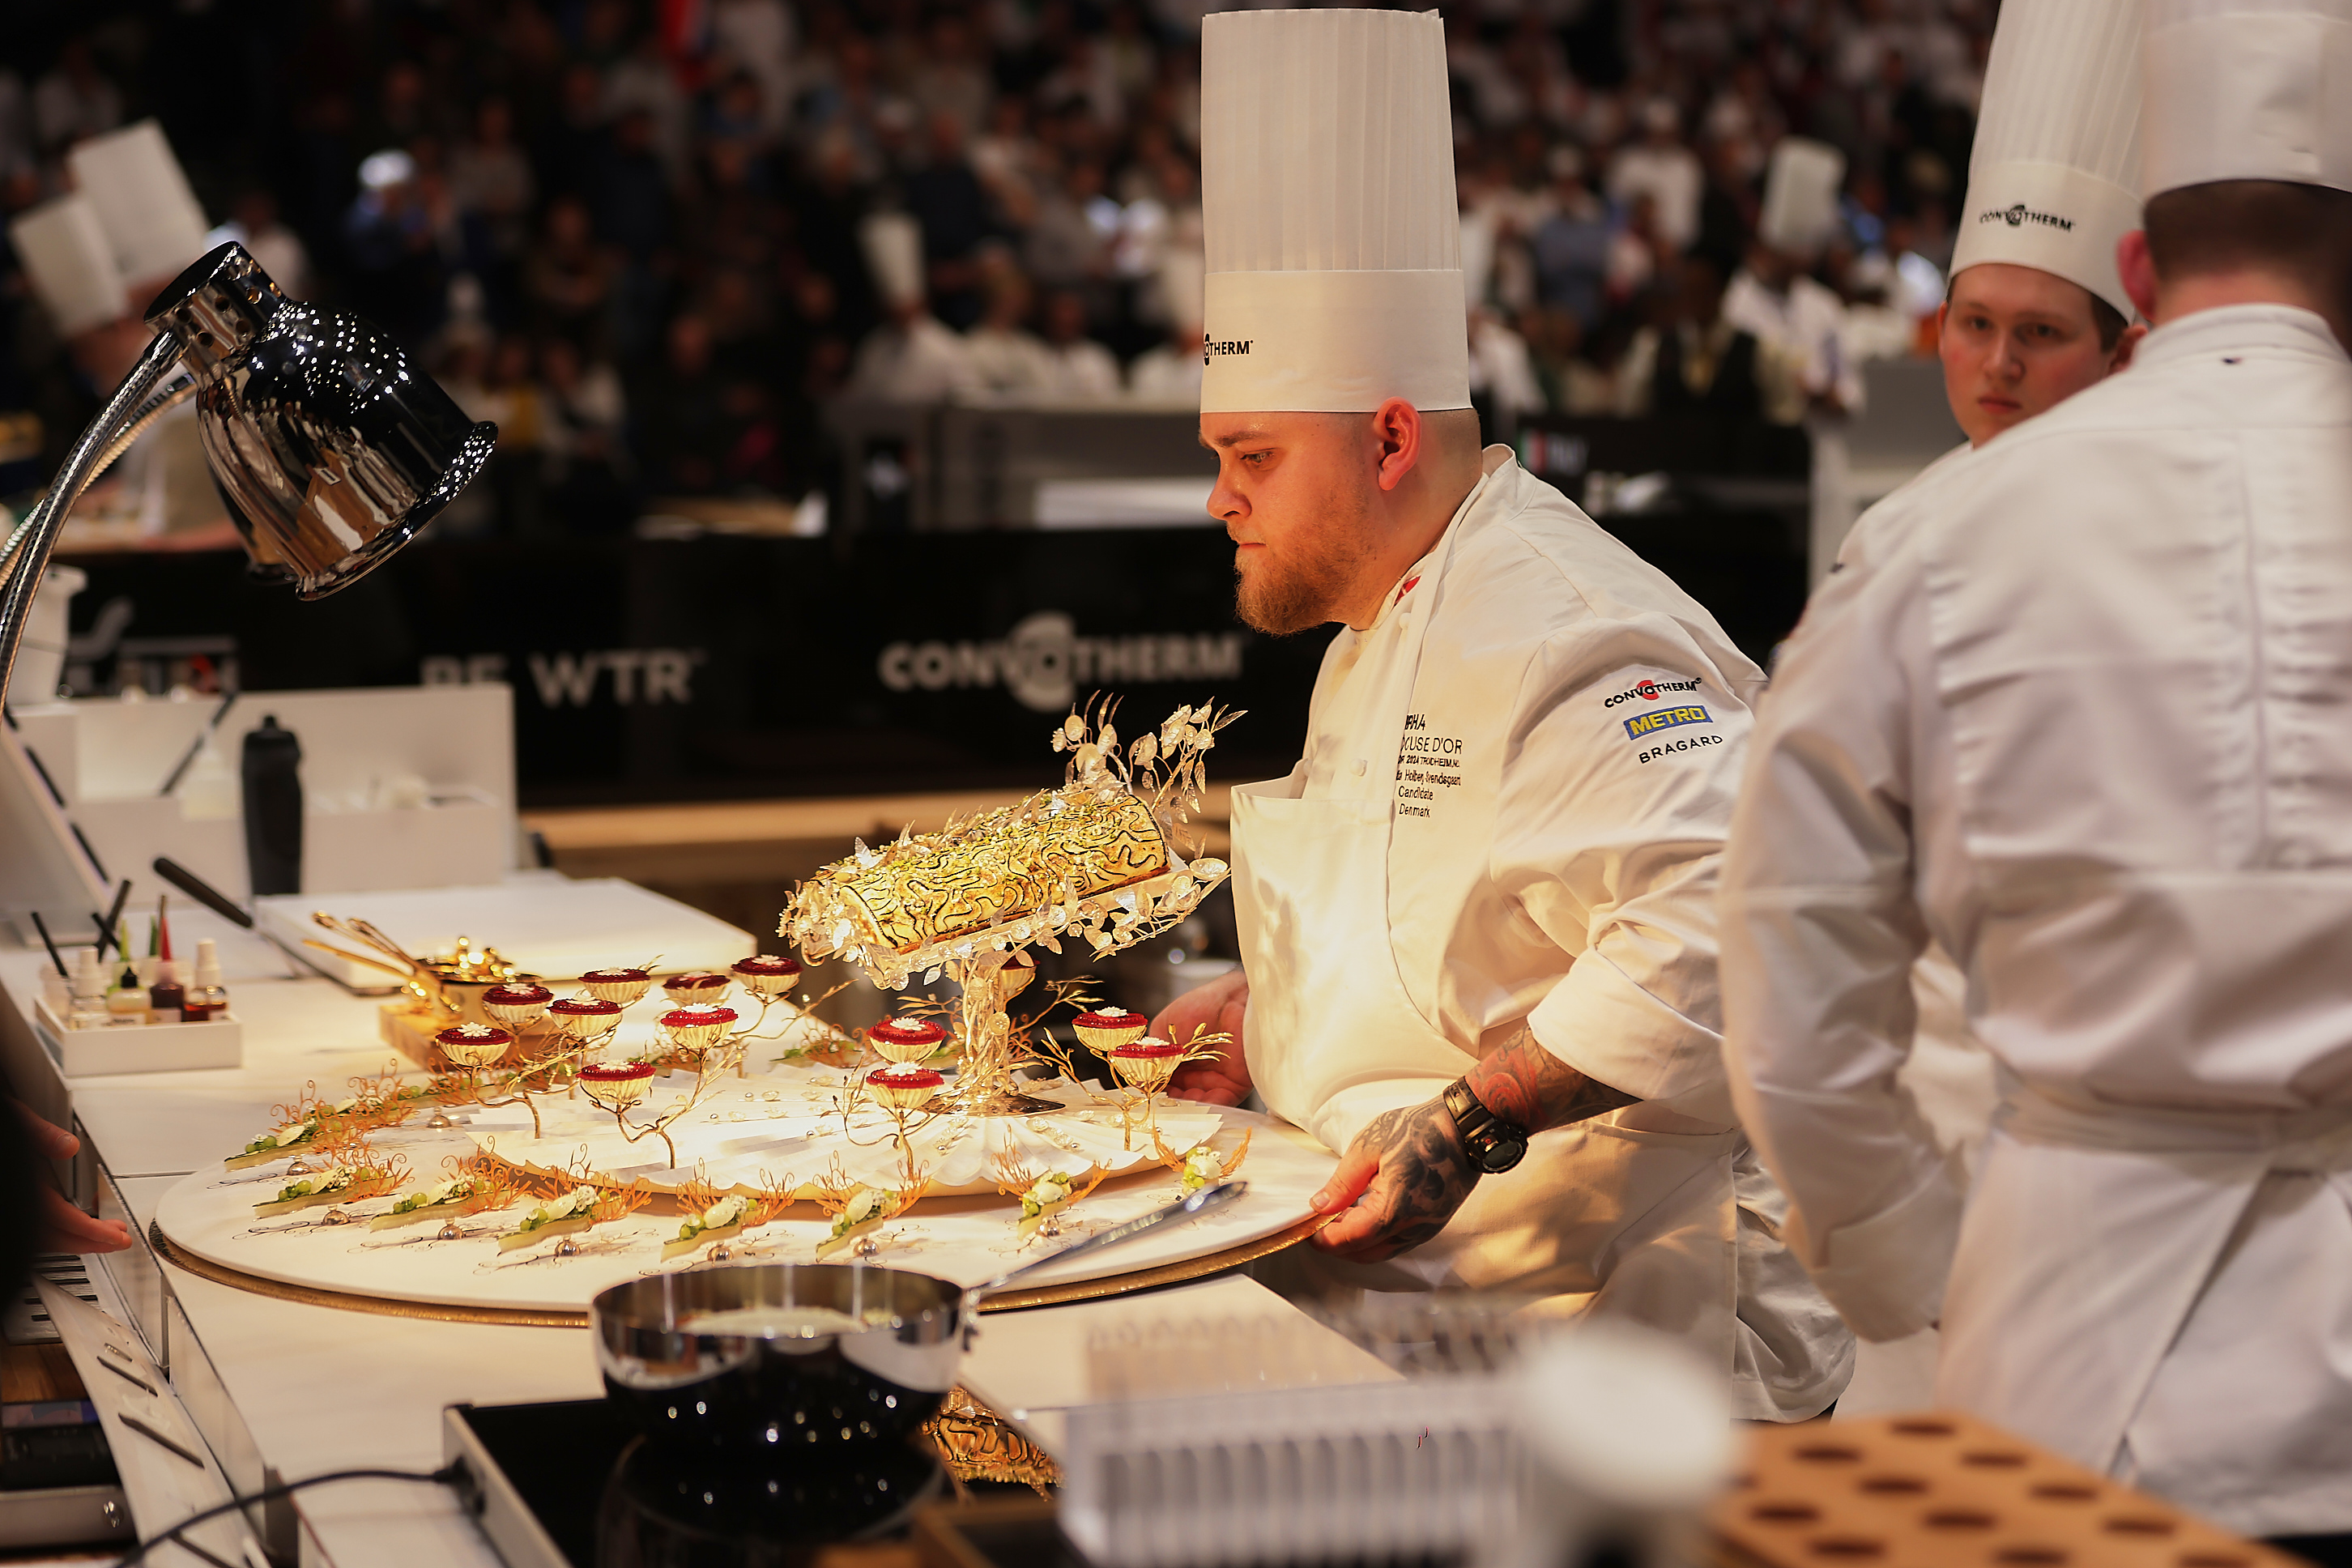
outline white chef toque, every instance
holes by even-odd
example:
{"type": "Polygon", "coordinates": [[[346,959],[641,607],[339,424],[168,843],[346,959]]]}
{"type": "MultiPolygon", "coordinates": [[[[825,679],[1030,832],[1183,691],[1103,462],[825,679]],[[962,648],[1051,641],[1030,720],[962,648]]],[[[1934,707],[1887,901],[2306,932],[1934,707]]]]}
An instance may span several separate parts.
{"type": "Polygon", "coordinates": [[[2352,0],[2148,0],[2143,49],[2146,109],[2141,189],[2145,195],[2218,181],[2268,180],[2352,190],[2352,0]]]}
{"type": "Polygon", "coordinates": [[[858,238],[877,291],[886,308],[894,310],[921,303],[925,298],[921,235],[918,221],[904,212],[886,211],[868,215],[860,224],[858,238]]]}
{"type": "Polygon", "coordinates": [[[1838,203],[1847,164],[1843,153],[1828,144],[1798,136],[1784,136],[1775,144],[1769,158],[1758,229],[1759,239],[1774,249],[1799,254],[1819,250],[1835,236],[1843,218],[1838,203]]]}
{"type": "Polygon", "coordinates": [[[1337,9],[1217,12],[1202,23],[1202,188],[1207,276],[1202,412],[1370,412],[1392,396],[1425,411],[1470,407],[1451,114],[1442,21],[1436,14],[1337,9]]]}
{"type": "Polygon", "coordinates": [[[130,313],[127,287],[98,210],[87,195],[78,192],[60,196],[22,213],[10,221],[9,237],[38,300],[48,312],[59,335],[69,337],[111,323],[130,313]]]}
{"type": "Polygon", "coordinates": [[[2141,0],[2009,0],[2000,10],[1990,56],[1951,272],[1989,261],[2033,267],[2080,285],[2131,320],[2136,311],[2116,271],[2116,247],[2121,237],[2139,227],[2141,0]]]}
{"type": "Polygon", "coordinates": [[[207,251],[205,216],[159,123],[150,119],[78,143],[66,156],[75,188],[90,201],[114,250],[117,268],[127,282],[157,286],[168,281],[207,251]]]}

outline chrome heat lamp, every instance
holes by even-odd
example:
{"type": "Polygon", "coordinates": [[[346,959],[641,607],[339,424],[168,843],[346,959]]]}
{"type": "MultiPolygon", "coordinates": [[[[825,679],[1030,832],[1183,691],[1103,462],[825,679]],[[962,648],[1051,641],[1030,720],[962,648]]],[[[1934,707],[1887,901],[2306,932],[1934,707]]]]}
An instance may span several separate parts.
{"type": "Polygon", "coordinates": [[[328,595],[367,574],[413,537],[478,473],[495,446],[496,426],[474,421],[390,339],[354,316],[289,300],[240,244],[219,246],[186,269],[152,301],[143,320],[157,334],[102,410],[77,439],[45,495],[0,546],[0,699],[4,699],[29,610],[67,516],[85,489],[166,410],[194,397],[207,464],[253,562],[310,600],[328,595]]]}

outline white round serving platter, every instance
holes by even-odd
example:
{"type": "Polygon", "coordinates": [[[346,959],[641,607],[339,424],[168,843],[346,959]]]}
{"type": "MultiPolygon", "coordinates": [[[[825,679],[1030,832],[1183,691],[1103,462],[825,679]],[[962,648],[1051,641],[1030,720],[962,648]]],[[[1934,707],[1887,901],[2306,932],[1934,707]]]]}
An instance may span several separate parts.
{"type": "MultiPolygon", "coordinates": [[[[233,1173],[218,1169],[192,1173],[163,1196],[155,1222],[173,1256],[204,1260],[233,1275],[309,1292],[477,1313],[581,1313],[603,1289],[649,1274],[711,1265],[707,1247],[664,1263],[661,1247],[677,1235],[680,1215],[643,1212],[573,1235],[577,1255],[558,1257],[554,1239],[501,1254],[496,1237],[512,1229],[529,1205],[457,1220],[465,1236],[441,1241],[435,1220],[373,1231],[363,1221],[389,1211],[396,1194],[343,1206],[358,1224],[320,1225],[326,1207],[258,1219],[252,1211],[289,1180],[283,1163],[233,1173]]],[[[1246,1197],[1223,1210],[1023,1278],[1023,1289],[1142,1275],[1265,1241],[1312,1218],[1308,1201],[1337,1162],[1271,1117],[1234,1110],[1180,1107],[1170,1121],[1214,1115],[1216,1148],[1232,1151],[1246,1131],[1252,1140],[1238,1178],[1250,1184],[1246,1197]]],[[[975,1285],[1048,1251],[1172,1202],[1181,1193],[1176,1176],[1149,1158],[1062,1213],[1059,1237],[1019,1237],[1016,1200],[996,1195],[932,1198],[873,1234],[879,1249],[866,1261],[975,1285]]],[[[552,1123],[545,1139],[530,1141],[527,1118],[519,1141],[514,1127],[392,1128],[373,1136],[379,1151],[404,1154],[416,1182],[438,1180],[446,1164],[489,1142],[502,1157],[545,1152],[560,1141],[552,1123]]],[[[812,1262],[832,1223],[813,1203],[796,1203],[781,1217],[727,1244],[730,1262],[812,1262]]],[[[703,1123],[724,1137],[730,1171],[706,1170],[711,1179],[733,1179],[736,1169],[797,1170],[788,1155],[807,1142],[809,1128],[794,1121],[703,1123]]],[[[731,1087],[705,1104],[762,1107],[763,1080],[731,1087]]],[[[1044,1119],[1048,1128],[1088,1129],[1072,1142],[1095,1142],[1102,1130],[1081,1121],[1084,1104],[1044,1119]]]]}

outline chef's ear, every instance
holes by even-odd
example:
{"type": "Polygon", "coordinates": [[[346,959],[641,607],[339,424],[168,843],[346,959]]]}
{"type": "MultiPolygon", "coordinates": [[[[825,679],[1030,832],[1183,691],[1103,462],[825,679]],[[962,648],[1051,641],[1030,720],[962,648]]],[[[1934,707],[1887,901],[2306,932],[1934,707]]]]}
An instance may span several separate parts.
{"type": "Polygon", "coordinates": [[[1372,415],[1373,434],[1381,450],[1377,482],[1383,490],[1394,490],[1421,461],[1426,434],[1420,412],[1406,399],[1392,397],[1385,401],[1372,415]]]}
{"type": "Polygon", "coordinates": [[[2156,321],[2158,300],[2157,274],[2144,229],[2135,229],[2122,236],[2116,243],[2116,258],[2122,286],[2142,317],[2151,321],[2156,321]]]}

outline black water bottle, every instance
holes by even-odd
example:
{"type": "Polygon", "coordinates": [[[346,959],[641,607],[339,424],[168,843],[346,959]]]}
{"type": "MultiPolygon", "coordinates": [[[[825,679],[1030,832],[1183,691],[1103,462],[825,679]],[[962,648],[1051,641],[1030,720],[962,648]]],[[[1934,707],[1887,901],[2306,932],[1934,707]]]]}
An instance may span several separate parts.
{"type": "Polygon", "coordinates": [[[300,749],[296,734],[279,727],[273,714],[244,737],[242,755],[243,812],[250,890],[255,897],[299,891],[303,840],[303,794],[299,776],[300,749]]]}

